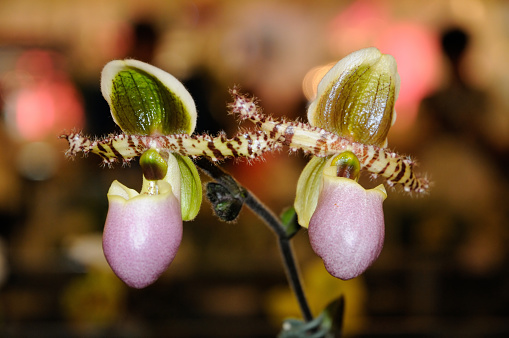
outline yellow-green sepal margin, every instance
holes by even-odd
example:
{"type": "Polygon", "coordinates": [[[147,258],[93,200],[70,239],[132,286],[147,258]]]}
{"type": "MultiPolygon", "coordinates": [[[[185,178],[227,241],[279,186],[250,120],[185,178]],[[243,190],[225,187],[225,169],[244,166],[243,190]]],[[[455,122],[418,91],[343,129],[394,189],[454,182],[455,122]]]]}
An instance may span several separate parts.
{"type": "Polygon", "coordinates": [[[296,198],[295,197],[294,207],[298,217],[298,223],[303,227],[307,228],[310,220],[316,208],[318,200],[323,171],[326,165],[331,159],[330,157],[320,158],[322,157],[313,157],[304,168],[299,178],[297,185],[296,198]]]}
{"type": "Polygon", "coordinates": [[[357,142],[381,146],[385,145],[388,132],[395,120],[396,114],[394,110],[395,102],[399,93],[400,80],[395,59],[390,55],[381,53],[378,49],[373,47],[360,50],[350,54],[338,62],[324,77],[319,84],[317,96],[308,108],[308,119],[311,125],[319,127],[357,142]]]}
{"type": "Polygon", "coordinates": [[[185,88],[181,82],[171,75],[156,67],[140,61],[127,59],[128,60],[115,60],[108,63],[103,69],[101,79],[101,92],[108,103],[114,120],[126,134],[149,135],[189,134],[195,130],[197,115],[195,103],[190,94],[185,88]]]}
{"type": "Polygon", "coordinates": [[[180,188],[181,186],[180,195],[182,219],[188,221],[194,219],[199,212],[202,201],[202,183],[197,169],[192,160],[187,157],[177,154],[173,154],[177,161],[180,172],[180,188]]]}

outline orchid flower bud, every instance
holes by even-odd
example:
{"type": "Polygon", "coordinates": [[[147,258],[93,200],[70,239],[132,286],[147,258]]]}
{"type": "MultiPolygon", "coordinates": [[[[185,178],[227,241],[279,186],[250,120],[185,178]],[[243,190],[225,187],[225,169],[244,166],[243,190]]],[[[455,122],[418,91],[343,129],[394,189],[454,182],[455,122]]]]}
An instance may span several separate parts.
{"type": "Polygon", "coordinates": [[[335,277],[345,280],[356,277],[365,271],[376,259],[382,250],[384,239],[384,217],[382,204],[387,195],[382,184],[373,189],[366,190],[354,180],[343,177],[337,177],[337,166],[328,166],[323,171],[322,180],[316,207],[309,222],[309,237],[311,245],[316,254],[321,257],[328,272],[335,277]]]}

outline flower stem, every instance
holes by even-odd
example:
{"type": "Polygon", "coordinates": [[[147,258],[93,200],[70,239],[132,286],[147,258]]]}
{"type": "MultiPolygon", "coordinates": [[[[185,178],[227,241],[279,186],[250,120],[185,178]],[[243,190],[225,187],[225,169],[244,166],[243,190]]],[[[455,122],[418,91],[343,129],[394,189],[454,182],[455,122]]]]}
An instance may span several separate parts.
{"type": "Polygon", "coordinates": [[[232,196],[242,196],[246,205],[269,227],[278,238],[280,251],[283,261],[287,278],[299,304],[304,320],[308,322],[314,320],[306,298],[300,277],[290,240],[293,235],[288,233],[285,227],[276,215],[269,209],[254,195],[247,189],[241,185],[229,174],[221,168],[217,166],[205,159],[198,159],[195,162],[199,168],[218,183],[222,185],[229,191],[232,196]]]}

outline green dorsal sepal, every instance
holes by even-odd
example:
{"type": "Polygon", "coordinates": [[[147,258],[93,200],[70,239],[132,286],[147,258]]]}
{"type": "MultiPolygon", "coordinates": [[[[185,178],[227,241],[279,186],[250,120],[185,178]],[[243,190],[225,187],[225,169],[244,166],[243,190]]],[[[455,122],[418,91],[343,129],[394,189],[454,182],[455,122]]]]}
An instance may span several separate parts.
{"type": "Polygon", "coordinates": [[[180,81],[171,75],[156,67],[140,61],[129,60],[115,60],[108,63],[102,71],[101,86],[102,93],[110,107],[113,118],[119,127],[127,134],[149,135],[190,134],[195,130],[197,116],[195,104],[191,96],[180,81]]]}
{"type": "Polygon", "coordinates": [[[308,119],[311,125],[319,127],[356,142],[381,146],[385,146],[388,132],[395,120],[394,106],[398,95],[400,84],[396,61],[391,55],[383,54],[376,48],[372,47],[357,51],[340,60],[324,77],[319,84],[317,96],[308,109],[308,119]]]}

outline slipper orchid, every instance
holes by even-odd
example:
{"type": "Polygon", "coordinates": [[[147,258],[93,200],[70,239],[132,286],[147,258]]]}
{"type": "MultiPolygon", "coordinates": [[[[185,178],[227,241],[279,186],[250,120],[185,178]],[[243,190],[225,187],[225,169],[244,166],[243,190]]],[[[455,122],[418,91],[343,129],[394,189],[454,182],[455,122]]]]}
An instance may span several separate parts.
{"type": "MultiPolygon", "coordinates": [[[[357,182],[360,164],[355,154],[347,151],[335,157],[314,158],[304,170],[299,179],[295,204],[300,224],[308,227],[311,246],[317,255],[321,257],[328,272],[335,277],[345,280],[356,277],[361,274],[378,258],[383,246],[385,231],[382,203],[387,196],[383,185],[367,191],[357,182]]],[[[327,73],[319,84],[317,96],[308,108],[308,119],[311,125],[322,128],[354,142],[384,147],[387,143],[387,134],[396,117],[394,106],[399,90],[400,81],[395,60],[392,56],[382,54],[377,48],[368,48],[353,53],[341,60],[327,73]]]]}
{"type": "Polygon", "coordinates": [[[230,105],[231,109],[243,119],[249,119],[273,139],[295,151],[300,149],[307,153],[314,155],[303,170],[298,181],[294,206],[300,226],[308,228],[312,247],[323,260],[330,274],[342,279],[350,279],[362,273],[379,255],[383,244],[384,230],[382,203],[387,195],[382,185],[367,191],[357,181],[361,170],[369,171],[373,177],[381,176],[386,178],[389,186],[402,185],[405,191],[423,193],[428,189],[429,184],[426,178],[415,176],[413,161],[386,149],[388,132],[396,117],[394,107],[399,91],[400,81],[395,60],[392,56],[383,54],[377,48],[366,48],[353,53],[338,62],[321,80],[316,97],[308,109],[309,124],[275,119],[262,114],[255,101],[239,94],[237,90],[231,91],[235,101],[230,105]]]}
{"type": "MultiPolygon", "coordinates": [[[[131,287],[142,288],[152,284],[168,267],[175,257],[182,238],[182,221],[193,219],[199,210],[202,196],[200,180],[195,166],[189,159],[177,155],[181,161],[174,155],[161,148],[157,141],[153,141],[150,148],[143,153],[140,159],[140,164],[143,171],[143,186],[140,194],[116,181],[113,182],[108,193],[109,208],[103,235],[103,249],[107,260],[115,274],[131,287]]],[[[112,115],[117,125],[127,134],[156,136],[181,133],[190,134],[194,131],[197,115],[193,99],[181,83],[169,74],[155,67],[136,60],[111,61],[102,69],[101,90],[110,107],[112,115]]]]}
{"type": "Polygon", "coordinates": [[[117,135],[110,135],[103,139],[91,139],[79,133],[62,135],[69,143],[68,155],[72,156],[80,152],[85,154],[92,152],[102,157],[104,163],[109,166],[116,162],[126,163],[139,156],[143,175],[143,186],[140,193],[114,181],[108,192],[109,208],[103,235],[103,248],[106,258],[112,269],[125,283],[134,288],[143,288],[154,282],[168,267],[174,258],[182,238],[182,221],[193,220],[198,213],[202,202],[202,185],[196,166],[189,157],[206,157],[214,162],[229,157],[243,156],[253,158],[278,146],[260,131],[244,133],[228,140],[223,133],[214,138],[208,135],[193,136],[197,117],[195,104],[190,94],[176,78],[156,67],[136,60],[116,60],[108,63],[103,69],[101,81],[101,90],[110,107],[113,119],[124,133],[117,135]]]}

